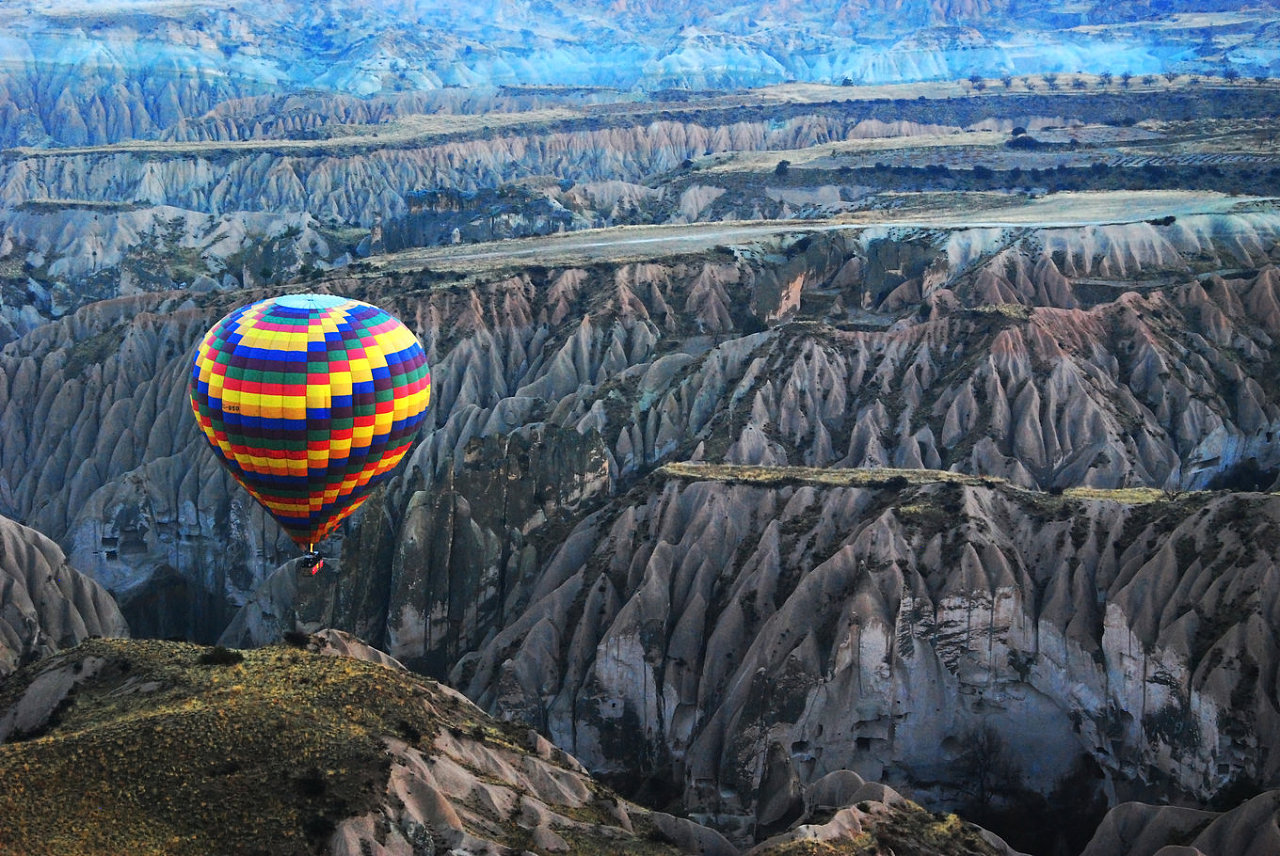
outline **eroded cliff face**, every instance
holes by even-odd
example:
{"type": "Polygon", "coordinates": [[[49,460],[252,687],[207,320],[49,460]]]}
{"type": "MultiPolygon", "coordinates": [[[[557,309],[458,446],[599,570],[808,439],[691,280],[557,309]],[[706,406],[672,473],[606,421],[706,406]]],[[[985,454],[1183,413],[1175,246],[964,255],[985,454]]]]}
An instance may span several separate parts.
{"type": "Polygon", "coordinates": [[[104,588],[69,565],[63,552],[53,541],[33,530],[0,516],[0,678],[59,649],[73,646],[90,636],[129,636],[129,629],[117,605],[104,588]]]}
{"type": "Polygon", "coordinates": [[[73,561],[116,594],[136,633],[258,644],[297,628],[346,627],[416,668],[452,679],[492,710],[536,724],[603,773],[637,768],[681,781],[686,808],[745,838],[793,819],[804,785],[841,766],[904,785],[940,805],[958,800],[964,750],[977,729],[995,729],[1028,785],[1047,792],[1085,755],[1103,767],[1114,796],[1139,795],[1157,780],[1204,798],[1235,778],[1273,776],[1273,638],[1277,513],[1275,498],[1197,496],[1146,506],[1074,501],[1023,490],[1071,486],[1193,488],[1244,459],[1275,467],[1280,280],[1270,258],[1275,226],[1270,214],[1184,215],[1165,225],[809,230],[657,260],[452,275],[448,270],[331,276],[316,285],[384,305],[421,336],[437,378],[427,429],[399,472],[326,547],[333,576],[298,577],[292,545],[215,463],[187,414],[187,359],[198,335],[251,292],[165,293],[98,302],[28,333],[0,351],[0,494],[7,512],[57,538],[73,561]],[[884,465],[951,470],[1008,483],[821,487],[683,482],[652,471],[666,461],[753,466],[807,465],[837,471],[884,465]]]}
{"type": "MultiPolygon", "coordinates": [[[[666,460],[772,465],[929,467],[1004,477],[1024,487],[1145,485],[1186,489],[1252,456],[1265,471],[1279,464],[1276,339],[1280,332],[1280,279],[1269,261],[1273,224],[1268,214],[1180,217],[1175,224],[1043,229],[827,230],[670,259],[487,275],[462,282],[431,272],[330,278],[317,285],[384,305],[421,335],[436,377],[429,427],[382,502],[353,521],[353,554],[342,557],[360,583],[336,596],[351,627],[409,662],[445,665],[503,625],[521,580],[541,571],[563,533],[610,494],[666,460]]],[[[198,335],[250,293],[153,294],[100,302],[27,334],[0,353],[0,501],[5,512],[59,540],[77,565],[118,593],[131,620],[173,622],[153,630],[167,635],[183,623],[212,640],[293,548],[206,451],[187,410],[187,359],[198,335]],[[154,599],[193,611],[168,620],[154,599]]]]}
{"type": "MultiPolygon", "coordinates": [[[[1217,73],[1236,33],[1247,33],[1257,52],[1225,58],[1249,72],[1275,41],[1265,11],[1218,21],[1197,3],[1178,3],[1162,11],[1194,10],[1200,17],[1165,16],[1159,26],[1131,27],[1149,13],[1135,10],[1118,33],[1107,28],[1117,15],[1103,3],[1086,3],[1066,11],[1049,3],[933,2],[872,2],[836,7],[813,3],[753,3],[728,15],[710,5],[582,3],[559,0],[538,6],[490,3],[464,7],[438,0],[375,6],[348,0],[240,4],[194,10],[149,3],[116,8],[64,8],[20,0],[0,11],[6,54],[13,59],[0,78],[0,145],[74,145],[179,136],[191,126],[215,125],[230,103],[281,95],[419,96],[463,87],[486,93],[505,85],[543,87],[616,87],[622,90],[747,88],[792,81],[881,83],[911,80],[959,80],[975,73],[992,78],[1014,69],[1029,74],[1070,68],[1096,72],[1115,67],[1152,75],[1175,66],[1182,72],[1217,73]]],[[[293,130],[308,130],[306,122],[290,115],[281,123],[293,130]]]]}
{"type": "Polygon", "coordinates": [[[195,341],[222,311],[222,307],[200,309],[180,299],[133,298],[97,303],[58,324],[41,327],[5,356],[0,385],[3,474],[0,479],[3,510],[59,541],[74,564],[116,594],[137,635],[215,637],[263,576],[262,565],[273,567],[293,552],[291,543],[204,449],[189,410],[186,387],[189,355],[195,341]]]}
{"type": "Polygon", "coordinates": [[[947,801],[961,794],[964,752],[983,727],[996,730],[1025,784],[1047,793],[1085,753],[1105,769],[1112,798],[1158,783],[1204,799],[1233,779],[1269,780],[1280,765],[1270,747],[1278,728],[1270,666],[1277,654],[1277,560],[1280,556],[1280,498],[1259,494],[1215,495],[1143,505],[1061,499],[999,486],[937,484],[909,487],[832,488],[802,483],[780,487],[651,477],[641,497],[634,493],[580,524],[546,568],[523,609],[493,639],[455,667],[451,678],[484,707],[536,724],[598,772],[666,770],[683,782],[686,809],[742,833],[765,821],[787,780],[809,783],[843,768],[947,801]]]}

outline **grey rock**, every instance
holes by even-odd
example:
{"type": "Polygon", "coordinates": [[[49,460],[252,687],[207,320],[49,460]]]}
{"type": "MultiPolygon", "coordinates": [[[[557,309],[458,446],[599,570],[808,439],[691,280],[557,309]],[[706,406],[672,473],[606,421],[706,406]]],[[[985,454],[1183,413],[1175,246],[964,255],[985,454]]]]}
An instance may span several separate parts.
{"type": "Polygon", "coordinates": [[[88,636],[129,636],[129,629],[116,603],[102,587],[70,566],[63,552],[54,542],[37,532],[5,518],[0,518],[0,679],[21,665],[37,660],[62,648],[73,646],[88,636]]]}

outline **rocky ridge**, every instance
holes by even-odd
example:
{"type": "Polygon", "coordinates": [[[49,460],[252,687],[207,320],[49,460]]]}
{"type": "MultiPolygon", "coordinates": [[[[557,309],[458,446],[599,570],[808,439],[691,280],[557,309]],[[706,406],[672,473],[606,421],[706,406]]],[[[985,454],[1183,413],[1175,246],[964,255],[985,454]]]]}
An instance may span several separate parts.
{"type": "Polygon", "coordinates": [[[1110,811],[1082,856],[1110,856],[1123,853],[1129,856],[1225,856],[1230,853],[1245,856],[1264,856],[1280,848],[1276,817],[1280,809],[1280,793],[1269,791],[1249,800],[1229,811],[1221,813],[1129,803],[1118,806],[1110,811]]]}
{"type": "MultiPolygon", "coordinates": [[[[173,139],[68,147],[10,149],[0,161],[0,342],[92,300],[181,287],[199,291],[270,284],[311,277],[387,248],[488,240],[620,224],[829,217],[851,210],[899,205],[903,200],[872,191],[901,189],[892,172],[857,173],[885,163],[897,167],[904,152],[842,151],[851,142],[891,138],[924,146],[948,137],[948,146],[906,155],[968,175],[979,162],[1000,164],[1004,149],[958,144],[1019,127],[1073,134],[1082,123],[1127,123],[1141,119],[1252,117],[1276,101],[1274,91],[1219,87],[1211,98],[1190,87],[1147,92],[964,94],[955,86],[924,99],[852,97],[845,87],[780,87],[751,97],[698,94],[686,103],[600,102],[603,93],[512,88],[509,94],[456,90],[361,99],[321,94],[244,97],[225,102],[198,121],[180,122],[173,139]],[[812,153],[812,178],[797,182],[718,169],[725,162],[767,151],[812,153]],[[832,145],[825,162],[816,148],[832,145]]],[[[1059,145],[1017,156],[1025,171],[1069,166],[1076,187],[1093,165],[1126,162],[1125,152],[1096,142],[1075,150],[1059,145]]],[[[1195,153],[1174,159],[1194,186],[1264,193],[1275,178],[1255,155],[1227,168],[1249,174],[1208,180],[1195,153]]],[[[1126,177],[1139,188],[1168,171],[1126,177]]],[[[919,175],[910,181],[943,186],[952,180],[919,175]]]]}
{"type": "Polygon", "coordinates": [[[54,542],[37,532],[5,518],[0,519],[0,680],[22,666],[76,644],[90,636],[127,636],[129,632],[124,619],[112,598],[98,583],[81,574],[68,564],[64,553],[54,542]]]}
{"type": "Polygon", "coordinates": [[[297,580],[292,546],[217,466],[186,415],[186,354],[208,325],[252,293],[174,293],[101,301],[28,333],[0,352],[0,495],[9,514],[54,535],[75,563],[118,595],[135,632],[260,645],[298,627],[344,626],[414,668],[452,677],[493,710],[543,726],[598,771],[676,770],[686,807],[748,837],[795,811],[799,786],[843,765],[902,784],[937,806],[963,801],[958,773],[937,764],[936,745],[987,724],[1004,737],[1029,789],[1052,790],[1082,757],[1099,765],[1112,798],[1141,797],[1164,776],[1200,800],[1241,776],[1273,776],[1273,758],[1245,735],[1271,733],[1267,580],[1274,499],[1189,498],[1152,511],[1103,501],[1068,506],[1024,488],[1196,488],[1252,459],[1264,471],[1276,467],[1275,341],[1280,331],[1272,213],[1256,208],[1145,222],[940,228],[817,226],[673,257],[539,268],[386,267],[387,274],[333,274],[315,285],[385,305],[420,334],[438,379],[428,429],[401,472],[329,546],[334,577],[297,580]],[[760,468],[802,464],[837,472],[886,465],[967,472],[975,485],[823,488],[685,485],[652,469],[685,460],[760,468]],[[1062,751],[1035,754],[1009,725],[1031,717],[1062,751]],[[866,709],[853,729],[830,718],[856,696],[866,709]],[[749,704],[772,693],[804,701],[769,713],[749,704]],[[548,615],[581,614],[574,638],[562,638],[548,615]],[[796,615],[825,617],[805,639],[790,636],[796,615]],[[934,728],[920,724],[929,704],[953,711],[934,728]]]}
{"type": "MultiPolygon", "coordinates": [[[[492,854],[618,853],[639,856],[684,853],[736,856],[740,851],[712,830],[624,801],[589,777],[579,763],[527,727],[494,722],[455,691],[417,677],[348,634],[330,632],[291,638],[291,646],[242,652],[149,641],[92,641],[20,671],[0,689],[0,770],[4,775],[0,844],[25,852],[35,846],[54,856],[127,848],[131,852],[177,854],[219,852],[327,853],[336,856],[410,856],[423,853],[492,854]]],[[[823,837],[839,842],[861,832],[863,842],[928,843],[943,852],[1015,856],[997,839],[953,817],[939,820],[887,790],[870,785],[852,789],[843,781],[815,792],[825,802],[850,799],[844,825],[828,823],[823,837]]],[[[813,838],[815,832],[801,828],[795,836],[813,838]]]]}
{"type": "Polygon", "coordinates": [[[741,88],[791,80],[872,83],[1059,71],[1125,68],[1138,75],[1173,68],[1201,73],[1219,70],[1223,60],[1246,71],[1274,64],[1273,4],[1265,3],[1243,16],[1206,16],[1202,4],[1182,2],[1162,7],[1160,18],[1135,12],[1131,21],[1116,21],[1111,7],[1092,3],[1067,13],[1048,3],[865,2],[839,8],[819,3],[749,4],[725,14],[704,4],[617,7],[606,3],[482,4],[466,8],[437,0],[373,7],[349,0],[328,0],[324,4],[240,2],[195,11],[158,2],[67,9],[35,0],[23,0],[0,12],[0,31],[13,64],[0,78],[0,144],[74,145],[162,136],[237,99],[312,90],[368,97],[460,87],[489,90],[501,85],[614,87],[626,90],[741,88]],[[1250,52],[1233,50],[1243,34],[1256,45],[1250,52]],[[1184,19],[1172,13],[1185,10],[1201,13],[1184,19]]]}
{"type": "MultiPolygon", "coordinates": [[[[1264,470],[1276,467],[1275,337],[1280,329],[1279,289],[1268,251],[1277,222],[1268,214],[1184,216],[1173,223],[1051,228],[863,229],[786,233],[773,241],[671,260],[482,275],[474,286],[430,272],[375,279],[335,278],[323,286],[385,305],[419,332],[439,380],[433,392],[432,427],[383,501],[389,517],[371,516],[358,536],[408,570],[378,571],[362,599],[362,635],[388,645],[386,599],[404,573],[405,597],[425,579],[470,578],[458,604],[489,600],[477,592],[537,571],[550,556],[536,539],[657,464],[684,459],[767,465],[931,467],[998,476],[1026,486],[1196,486],[1252,457],[1264,470]],[[445,541],[426,535],[442,526],[456,535],[445,541]]],[[[116,592],[132,622],[170,614],[147,597],[187,610],[173,622],[211,640],[292,548],[205,451],[187,411],[184,364],[197,336],[247,294],[145,295],[98,303],[27,334],[0,353],[0,510],[63,543],[73,563],[116,592]]],[[[490,620],[467,621],[483,639],[490,620]]]]}
{"type": "Polygon", "coordinates": [[[1268,495],[1229,495],[1143,505],[1050,498],[1002,487],[937,483],[911,487],[757,486],[746,476],[736,481],[656,481],[580,524],[555,556],[503,631],[453,670],[452,680],[482,705],[544,729],[596,770],[663,769],[684,782],[685,808],[718,824],[767,825],[773,780],[811,782],[837,769],[942,797],[964,785],[953,777],[972,734],[993,727],[1022,783],[1046,794],[1085,753],[1104,769],[1111,798],[1172,786],[1203,800],[1235,779],[1271,780],[1280,760],[1266,749],[1278,723],[1266,663],[1276,656],[1274,574],[1280,542],[1280,500],[1268,495]]]}

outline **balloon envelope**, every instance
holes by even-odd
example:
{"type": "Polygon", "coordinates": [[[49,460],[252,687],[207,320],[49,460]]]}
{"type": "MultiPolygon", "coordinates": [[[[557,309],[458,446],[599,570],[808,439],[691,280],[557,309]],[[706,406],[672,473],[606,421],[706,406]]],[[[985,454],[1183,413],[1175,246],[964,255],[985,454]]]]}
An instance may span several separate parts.
{"type": "Polygon", "coordinates": [[[420,343],[402,323],[376,306],[333,295],[307,294],[272,298],[235,310],[211,328],[198,346],[193,360],[190,387],[191,405],[202,432],[236,479],[269,511],[298,545],[308,547],[323,538],[362,503],[374,486],[386,478],[410,446],[422,422],[430,397],[430,372],[420,343]]]}

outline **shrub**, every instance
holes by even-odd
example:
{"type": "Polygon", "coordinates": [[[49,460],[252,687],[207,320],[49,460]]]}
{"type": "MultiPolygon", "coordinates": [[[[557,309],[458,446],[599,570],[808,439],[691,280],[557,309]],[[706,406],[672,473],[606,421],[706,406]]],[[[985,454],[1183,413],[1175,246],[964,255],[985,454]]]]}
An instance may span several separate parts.
{"type": "Polygon", "coordinates": [[[236,665],[244,661],[244,655],[240,651],[229,649],[219,645],[212,648],[201,655],[198,660],[199,665],[224,666],[236,665]]]}
{"type": "Polygon", "coordinates": [[[309,634],[295,630],[288,630],[283,635],[283,640],[285,644],[293,647],[304,649],[308,647],[311,638],[309,634]]]}
{"type": "Polygon", "coordinates": [[[298,775],[294,780],[294,789],[299,795],[310,798],[316,798],[324,795],[328,789],[328,783],[323,772],[315,766],[298,775]]]}
{"type": "Polygon", "coordinates": [[[900,491],[909,487],[910,483],[906,477],[901,475],[897,475],[883,480],[878,483],[879,487],[890,490],[900,491]]]}

